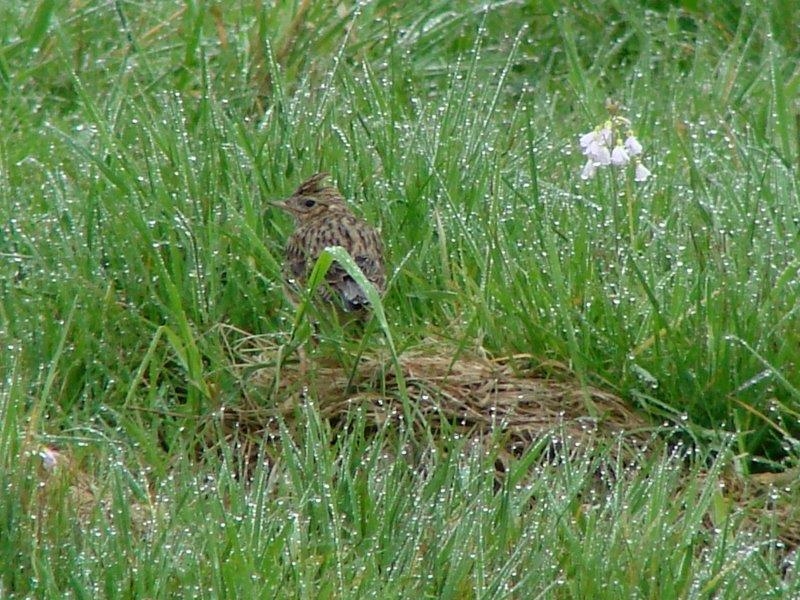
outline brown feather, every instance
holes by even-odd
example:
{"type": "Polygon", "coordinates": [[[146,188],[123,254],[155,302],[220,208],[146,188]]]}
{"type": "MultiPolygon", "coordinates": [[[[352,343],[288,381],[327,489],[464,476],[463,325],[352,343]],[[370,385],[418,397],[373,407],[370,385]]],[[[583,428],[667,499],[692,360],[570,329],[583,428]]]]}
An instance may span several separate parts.
{"type": "MultiPolygon", "coordinates": [[[[292,195],[282,203],[281,207],[294,215],[297,226],[286,243],[286,266],[289,276],[303,285],[321,252],[328,246],[341,246],[349,253],[369,281],[383,294],[385,284],[385,273],[383,259],[383,246],[378,232],[365,221],[352,214],[337,189],[323,184],[327,173],[318,173],[302,183],[292,195]]],[[[322,297],[329,302],[336,295],[346,310],[354,310],[367,307],[369,303],[362,289],[346,272],[341,266],[334,262],[328,271],[326,277],[327,289],[321,290],[322,297]]]]}

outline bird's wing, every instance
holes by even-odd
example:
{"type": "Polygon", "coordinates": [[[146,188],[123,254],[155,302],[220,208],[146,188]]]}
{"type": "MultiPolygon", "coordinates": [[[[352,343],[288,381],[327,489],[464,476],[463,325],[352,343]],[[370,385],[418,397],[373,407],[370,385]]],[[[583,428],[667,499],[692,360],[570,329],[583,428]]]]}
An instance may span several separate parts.
{"type": "Polygon", "coordinates": [[[293,278],[301,283],[305,282],[307,271],[309,267],[307,253],[304,247],[303,241],[297,235],[293,235],[288,239],[285,251],[286,260],[285,269],[289,277],[293,278]]]}
{"type": "Polygon", "coordinates": [[[380,237],[374,229],[370,228],[366,228],[360,233],[364,239],[363,244],[356,244],[351,253],[356,263],[370,282],[382,293],[385,286],[385,272],[383,260],[383,249],[380,237]]]}
{"type": "Polygon", "coordinates": [[[331,301],[334,296],[338,296],[342,303],[345,310],[356,310],[368,306],[369,302],[364,292],[361,287],[338,263],[334,262],[329,269],[326,275],[326,285],[320,291],[323,298],[327,301],[331,301]]]}
{"type": "MultiPolygon", "coordinates": [[[[335,222],[328,222],[321,226],[313,226],[301,227],[290,236],[286,248],[286,268],[289,275],[301,283],[305,282],[309,272],[320,253],[328,246],[342,246],[351,256],[369,281],[382,293],[385,285],[385,274],[382,256],[382,243],[376,230],[350,215],[335,222]]],[[[339,297],[346,310],[355,310],[366,307],[369,303],[362,289],[338,263],[334,262],[330,267],[326,275],[326,285],[319,290],[321,297],[327,301],[333,300],[335,296],[339,297]]]]}

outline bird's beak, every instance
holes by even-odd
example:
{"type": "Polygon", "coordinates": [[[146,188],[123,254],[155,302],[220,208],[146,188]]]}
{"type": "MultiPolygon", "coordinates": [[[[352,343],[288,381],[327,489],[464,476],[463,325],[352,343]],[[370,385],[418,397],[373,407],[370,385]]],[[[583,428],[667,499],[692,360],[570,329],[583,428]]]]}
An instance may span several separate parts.
{"type": "Polygon", "coordinates": [[[268,206],[273,207],[289,212],[291,212],[291,210],[284,201],[267,200],[266,203],[268,206]]]}

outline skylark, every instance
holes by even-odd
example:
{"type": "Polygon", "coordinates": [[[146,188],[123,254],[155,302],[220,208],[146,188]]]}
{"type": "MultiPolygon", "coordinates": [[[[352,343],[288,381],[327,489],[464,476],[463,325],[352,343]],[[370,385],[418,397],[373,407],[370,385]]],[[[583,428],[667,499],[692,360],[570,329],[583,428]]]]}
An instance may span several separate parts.
{"type": "MultiPolygon", "coordinates": [[[[299,284],[304,285],[318,257],[326,247],[341,246],[348,252],[368,280],[383,294],[385,283],[385,274],[382,243],[378,232],[365,221],[357,217],[351,212],[337,188],[323,183],[328,173],[321,172],[314,175],[301,184],[290,197],[275,205],[291,213],[296,220],[296,228],[288,239],[285,250],[285,267],[289,277],[299,284]]],[[[362,311],[370,305],[362,287],[335,261],[326,274],[326,283],[320,291],[321,298],[337,303],[346,311],[362,311]]]]}

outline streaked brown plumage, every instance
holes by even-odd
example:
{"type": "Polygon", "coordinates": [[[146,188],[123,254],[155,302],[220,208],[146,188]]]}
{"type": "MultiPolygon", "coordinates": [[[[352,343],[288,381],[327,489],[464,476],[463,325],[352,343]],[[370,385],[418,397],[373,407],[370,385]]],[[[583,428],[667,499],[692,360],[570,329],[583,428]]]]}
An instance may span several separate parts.
{"type": "MultiPolygon", "coordinates": [[[[320,254],[328,246],[341,246],[350,254],[368,280],[382,293],[385,285],[385,275],[382,243],[378,232],[366,222],[352,214],[340,193],[335,187],[323,185],[328,173],[317,173],[301,184],[293,194],[283,202],[276,205],[291,213],[295,218],[297,226],[286,243],[286,269],[290,276],[303,285],[320,254]]],[[[348,311],[364,309],[370,305],[362,288],[334,261],[326,275],[327,289],[320,290],[322,297],[329,302],[337,294],[343,308],[348,311]]]]}

